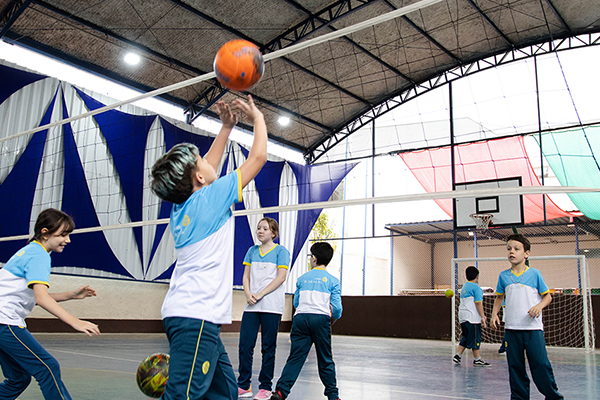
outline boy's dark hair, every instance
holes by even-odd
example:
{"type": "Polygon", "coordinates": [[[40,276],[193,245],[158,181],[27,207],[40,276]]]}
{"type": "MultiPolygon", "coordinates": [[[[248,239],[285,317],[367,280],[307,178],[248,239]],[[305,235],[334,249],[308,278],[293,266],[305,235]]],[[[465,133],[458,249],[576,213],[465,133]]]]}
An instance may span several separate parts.
{"type": "Polygon", "coordinates": [[[524,250],[525,251],[530,251],[531,246],[530,242],[526,237],[521,234],[511,234],[506,240],[506,242],[511,241],[509,240],[517,241],[523,244],[524,250]]]}
{"type": "Polygon", "coordinates": [[[334,251],[332,247],[329,243],[323,242],[316,242],[311,246],[310,251],[312,255],[316,258],[316,264],[319,265],[327,266],[333,257],[334,251]]]}
{"type": "Polygon", "coordinates": [[[64,230],[60,233],[65,234],[69,234],[74,230],[75,226],[73,219],[67,214],[59,210],[52,208],[44,209],[38,216],[34,228],[34,234],[33,238],[29,239],[28,243],[32,242],[33,240],[42,241],[44,235],[52,235],[64,226],[64,230]],[[48,232],[42,234],[42,228],[46,228],[48,232]]]}
{"type": "Polygon", "coordinates": [[[198,148],[194,145],[189,143],[182,143],[175,146],[155,162],[152,168],[151,175],[152,179],[151,184],[151,190],[159,197],[164,200],[176,204],[184,203],[192,193],[193,187],[192,173],[196,170],[197,166],[196,162],[199,154],[198,148]]]}
{"type": "Polygon", "coordinates": [[[479,274],[479,269],[473,266],[469,266],[466,270],[466,279],[469,281],[476,279],[479,274]]]}

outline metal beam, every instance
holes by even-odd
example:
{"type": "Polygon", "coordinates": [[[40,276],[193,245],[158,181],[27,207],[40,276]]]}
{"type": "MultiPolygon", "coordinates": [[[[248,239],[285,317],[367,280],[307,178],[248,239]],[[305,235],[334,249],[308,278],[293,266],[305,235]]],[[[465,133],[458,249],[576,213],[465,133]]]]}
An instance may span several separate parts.
{"type": "Polygon", "coordinates": [[[89,21],[85,20],[57,7],[40,0],[33,0],[34,3],[42,7],[76,23],[84,26],[102,34],[115,39],[141,51],[149,54],[155,57],[165,61],[170,65],[174,65],[189,71],[195,75],[202,75],[207,72],[184,63],[135,42],[89,21]]]}
{"type": "MultiPolygon", "coordinates": [[[[332,25],[336,20],[358,10],[369,3],[382,0],[362,1],[363,5],[353,8],[351,2],[347,0],[339,1],[318,12],[317,14],[313,14],[301,5],[292,0],[285,0],[292,6],[308,15],[309,18],[295,26],[273,40],[268,44],[275,44],[282,46],[280,38],[285,37],[293,33],[296,40],[289,42],[288,46],[302,39],[306,36],[327,27],[332,31],[338,31],[332,25]],[[340,11],[336,12],[330,11],[334,8],[344,8],[348,5],[348,11],[342,15],[340,11]]],[[[412,83],[416,83],[412,79],[362,46],[345,35],[342,39],[354,47],[398,76],[412,83]]]]}
{"type": "MultiPolygon", "coordinates": [[[[429,41],[434,44],[434,45],[448,56],[454,60],[458,65],[462,64],[461,60],[438,42],[426,32],[410,19],[406,16],[402,16],[401,19],[408,23],[412,28],[416,30],[429,41]]],[[[399,9],[387,0],[384,1],[390,9],[394,10],[399,9]]]]}
{"type": "Polygon", "coordinates": [[[503,38],[506,43],[514,49],[514,45],[510,40],[496,25],[474,2],[473,0],[467,0],[467,1],[479,14],[482,18],[486,20],[489,25],[497,32],[499,36],[503,38]]]}
{"type": "Polygon", "coordinates": [[[0,39],[2,39],[19,17],[25,10],[28,7],[32,0],[21,1],[15,0],[9,2],[7,6],[0,12],[0,23],[2,23],[2,27],[0,30],[0,39]]]}
{"type": "Polygon", "coordinates": [[[552,0],[545,0],[545,1],[551,9],[552,10],[554,14],[564,27],[570,32],[572,32],[571,28],[569,26],[562,16],[555,7],[551,1],[552,0]]]}
{"type": "Polygon", "coordinates": [[[436,76],[392,94],[389,98],[367,111],[357,116],[350,122],[337,128],[329,135],[308,149],[304,156],[308,164],[313,164],[330,149],[352,134],[382,115],[432,90],[436,89],[453,81],[489,69],[539,55],[553,53],[570,49],[600,45],[600,29],[596,32],[582,34],[578,36],[567,36],[560,38],[555,38],[551,41],[511,49],[505,52],[490,56],[486,58],[442,72],[436,76]]]}

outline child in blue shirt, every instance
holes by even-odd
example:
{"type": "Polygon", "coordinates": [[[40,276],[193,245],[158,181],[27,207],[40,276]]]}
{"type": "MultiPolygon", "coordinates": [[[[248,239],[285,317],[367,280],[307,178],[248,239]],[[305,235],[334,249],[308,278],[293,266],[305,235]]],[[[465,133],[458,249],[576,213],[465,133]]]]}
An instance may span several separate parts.
{"type": "Polygon", "coordinates": [[[281,319],[285,306],[285,282],[290,262],[290,255],[288,250],[280,244],[276,244],[273,240],[278,236],[279,228],[277,221],[271,218],[265,217],[258,222],[257,235],[260,244],[253,246],[248,250],[243,263],[245,267],[243,278],[243,286],[247,301],[241,323],[239,342],[239,362],[238,395],[240,399],[252,398],[251,381],[254,350],[259,329],[261,333],[261,345],[262,363],[259,375],[260,386],[254,400],[270,399],[271,393],[278,331],[281,319]]]}
{"type": "Polygon", "coordinates": [[[530,241],[521,234],[515,234],[508,237],[507,242],[508,259],[512,267],[500,273],[496,290],[497,297],[494,303],[491,321],[492,328],[498,329],[500,321],[497,315],[505,300],[504,316],[505,328],[504,339],[509,370],[511,394],[511,399],[530,399],[530,381],[527,375],[525,363],[525,351],[533,379],[539,391],[544,395],[547,400],[555,400],[564,398],[559,392],[547,354],[543,332],[542,311],[552,300],[549,290],[539,270],[527,266],[526,261],[530,254],[530,241]]]}
{"type": "Polygon", "coordinates": [[[331,342],[331,318],[338,320],[342,314],[341,291],[339,279],[328,273],[325,269],[334,255],[334,249],[326,242],[317,242],[310,247],[311,255],[310,260],[311,270],[298,278],[293,302],[296,309],[290,338],[292,343],[289,356],[271,398],[273,400],[282,400],[286,399],[299,375],[313,343],[317,354],[319,375],[325,387],[324,395],[330,400],[339,400],[339,391],[337,387],[335,365],[332,357],[331,342]]]}
{"type": "Polygon", "coordinates": [[[30,314],[36,304],[40,306],[77,330],[91,336],[100,334],[98,326],[90,322],[78,319],[61,307],[57,302],[96,296],[95,290],[86,285],[72,292],[56,293],[48,293],[51,262],[50,252],[62,252],[70,241],[69,234],[74,230],[74,223],[70,216],[59,210],[50,208],[44,210],[38,215],[34,228],[34,236],[28,244],[11,257],[0,271],[0,363],[5,380],[0,385],[0,399],[14,400],[30,385],[32,376],[36,378],[45,400],[70,400],[71,398],[61,379],[60,367],[57,360],[45,350],[26,328],[25,318],[30,314]]]}
{"type": "Polygon", "coordinates": [[[461,325],[461,338],[457,352],[453,358],[453,362],[460,365],[463,352],[468,348],[472,350],[474,358],[473,366],[490,366],[490,364],[483,360],[480,355],[481,335],[482,326],[486,328],[486,318],[483,307],[483,290],[478,286],[479,271],[476,267],[470,266],[465,270],[467,282],[463,286],[460,294],[459,317],[459,322],[461,325]]]}
{"type": "Polygon", "coordinates": [[[206,155],[201,158],[195,145],[187,143],[176,145],[166,154],[156,161],[153,167],[151,188],[161,199],[174,203],[170,218],[170,228],[174,238],[177,260],[163,304],[161,312],[170,348],[169,377],[162,400],[204,399],[233,400],[238,398],[236,381],[231,363],[220,338],[221,324],[231,324],[232,304],[234,225],[231,208],[233,204],[242,201],[242,189],[257,175],[267,159],[267,133],[263,115],[248,95],[248,103],[236,98],[232,105],[254,123],[254,142],[246,161],[234,172],[217,179],[217,171],[230,133],[237,121],[229,105],[219,101],[217,107],[223,126],[206,155]]]}

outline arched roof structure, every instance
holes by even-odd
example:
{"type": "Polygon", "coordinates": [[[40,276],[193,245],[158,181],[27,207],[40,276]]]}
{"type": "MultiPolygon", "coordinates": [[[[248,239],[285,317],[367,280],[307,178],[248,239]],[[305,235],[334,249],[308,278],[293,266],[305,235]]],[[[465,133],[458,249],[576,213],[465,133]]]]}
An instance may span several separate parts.
{"type": "MultiPolygon", "coordinates": [[[[313,163],[338,142],[381,114],[418,95],[458,77],[516,59],[578,46],[597,44],[600,30],[600,0],[531,0],[509,1],[475,0],[442,0],[394,19],[269,61],[262,81],[250,91],[265,112],[271,139],[303,152],[307,161],[313,163]],[[286,128],[275,122],[281,114],[293,120],[286,128]]],[[[214,56],[221,45],[229,40],[241,38],[254,42],[267,54],[322,35],[339,30],[418,2],[397,0],[249,0],[245,1],[159,0],[107,0],[91,4],[70,0],[0,0],[0,38],[29,47],[141,90],[150,91],[211,71],[214,56]],[[142,67],[133,70],[121,61],[126,51],[134,51],[142,56],[142,67]]],[[[183,107],[190,122],[202,114],[214,116],[209,107],[218,99],[229,101],[241,94],[227,91],[213,79],[171,92],[163,97],[183,107]]]]}

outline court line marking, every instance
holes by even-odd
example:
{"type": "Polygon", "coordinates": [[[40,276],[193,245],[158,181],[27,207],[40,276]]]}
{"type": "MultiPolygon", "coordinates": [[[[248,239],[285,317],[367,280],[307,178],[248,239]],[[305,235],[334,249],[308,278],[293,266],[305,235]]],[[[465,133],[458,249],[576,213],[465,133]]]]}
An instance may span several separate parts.
{"type": "MultiPolygon", "coordinates": [[[[392,388],[388,385],[386,385],[385,388],[386,393],[397,393],[402,394],[433,397],[447,399],[472,400],[479,400],[481,397],[462,397],[428,393],[408,391],[397,389],[392,388]]],[[[341,380],[337,380],[337,385],[341,392],[345,388],[360,385],[361,387],[368,386],[373,386],[374,388],[369,390],[377,390],[377,388],[381,388],[381,386],[375,384],[362,382],[358,383],[354,381],[341,380]],[[339,383],[343,382],[343,386],[339,383]]],[[[296,381],[302,381],[308,383],[320,382],[321,381],[309,380],[303,380],[299,379],[296,381]]]]}
{"type": "Polygon", "coordinates": [[[44,347],[49,351],[58,352],[88,357],[102,358],[112,360],[124,361],[138,363],[142,362],[139,360],[134,360],[126,359],[115,357],[111,357],[92,354],[82,353],[70,351],[63,350],[54,348],[55,349],[48,347],[44,347]]]}

